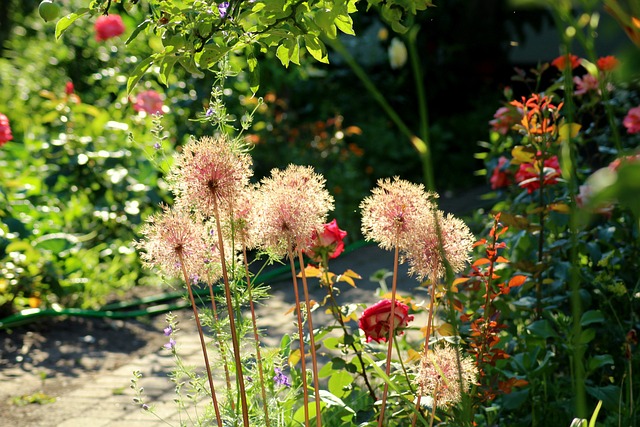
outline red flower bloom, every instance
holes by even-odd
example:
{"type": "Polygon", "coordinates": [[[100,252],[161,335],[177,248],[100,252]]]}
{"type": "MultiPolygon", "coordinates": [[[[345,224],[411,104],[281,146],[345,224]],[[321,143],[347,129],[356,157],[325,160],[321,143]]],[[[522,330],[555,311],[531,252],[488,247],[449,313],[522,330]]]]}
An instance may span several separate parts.
{"type": "Polygon", "coordinates": [[[121,35],[125,31],[125,27],[121,17],[118,15],[101,15],[96,21],[94,27],[96,32],[95,37],[97,41],[104,41],[111,38],[121,35]]]}
{"type": "MultiPolygon", "coordinates": [[[[364,331],[367,338],[367,342],[374,340],[377,342],[386,342],[388,338],[391,325],[390,319],[391,311],[391,300],[387,299],[383,299],[365,310],[359,320],[359,327],[364,331]]],[[[408,306],[396,300],[395,304],[393,328],[396,335],[403,333],[401,329],[407,327],[408,323],[414,319],[414,316],[408,314],[408,306]]]]}
{"type": "Polygon", "coordinates": [[[597,66],[599,70],[606,72],[606,71],[610,71],[614,69],[619,65],[619,61],[613,56],[604,56],[606,57],[602,57],[597,60],[597,66]]]}
{"type": "Polygon", "coordinates": [[[153,90],[149,90],[142,92],[136,97],[136,101],[133,107],[136,111],[144,111],[148,114],[163,114],[163,102],[160,94],[153,90]]]}
{"type": "MultiPolygon", "coordinates": [[[[527,189],[528,193],[531,193],[535,190],[540,188],[540,172],[537,164],[527,163],[522,163],[515,177],[520,187],[527,189]]],[[[550,158],[545,160],[543,172],[545,185],[556,184],[560,175],[560,168],[557,155],[550,158]]]]}
{"type": "Polygon", "coordinates": [[[315,229],[312,237],[312,247],[305,253],[315,262],[321,262],[323,259],[323,255],[326,255],[329,260],[338,257],[344,250],[344,244],[343,240],[346,236],[348,232],[339,229],[336,219],[333,219],[330,223],[324,224],[322,233],[319,234],[315,229]]]}
{"type": "Polygon", "coordinates": [[[74,93],[74,86],[73,82],[69,81],[68,81],[65,86],[65,93],[66,95],[70,95],[74,93]]]}
{"type": "Polygon", "coordinates": [[[498,165],[494,169],[491,178],[490,177],[491,188],[495,190],[496,189],[506,187],[511,184],[511,174],[506,168],[508,161],[507,157],[501,156],[498,160],[498,165]]]}
{"type": "Polygon", "coordinates": [[[13,139],[13,137],[8,118],[4,114],[0,113],[0,147],[4,145],[7,142],[13,139]]]}
{"type": "Polygon", "coordinates": [[[627,132],[631,134],[640,133],[640,106],[638,106],[629,110],[627,114],[623,120],[623,125],[627,128],[627,132]]]}
{"type": "Polygon", "coordinates": [[[569,59],[571,68],[574,69],[580,66],[580,59],[578,56],[571,54],[567,55],[563,55],[558,57],[551,62],[551,65],[556,67],[558,70],[562,71],[565,69],[567,58],[569,59]]]}

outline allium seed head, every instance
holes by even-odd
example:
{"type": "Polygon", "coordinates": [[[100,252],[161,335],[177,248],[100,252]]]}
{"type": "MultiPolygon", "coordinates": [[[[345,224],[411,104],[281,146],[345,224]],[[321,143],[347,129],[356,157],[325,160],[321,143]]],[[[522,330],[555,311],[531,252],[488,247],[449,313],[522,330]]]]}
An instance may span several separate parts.
{"type": "Polygon", "coordinates": [[[432,280],[442,278],[446,271],[443,254],[455,274],[460,272],[470,260],[469,255],[475,241],[471,232],[464,222],[450,214],[446,215],[441,211],[432,211],[431,220],[422,222],[415,228],[411,239],[407,241],[407,246],[403,253],[405,258],[409,263],[409,273],[415,275],[421,280],[428,277],[432,280]],[[436,226],[436,218],[440,229],[442,248],[442,253],[439,246],[438,231],[436,226]]]}
{"type": "Polygon", "coordinates": [[[214,214],[214,199],[221,208],[225,206],[246,186],[252,173],[251,164],[251,158],[248,154],[235,149],[232,142],[227,136],[222,135],[214,138],[206,137],[188,142],[184,147],[182,153],[177,157],[169,179],[172,184],[172,188],[178,199],[178,204],[195,208],[205,215],[210,216],[214,214]]]}
{"type": "Polygon", "coordinates": [[[425,192],[424,186],[420,184],[414,184],[396,177],[392,180],[386,179],[378,181],[378,186],[372,190],[372,195],[364,199],[359,206],[362,212],[362,232],[366,240],[372,240],[378,242],[381,248],[390,250],[397,246],[401,248],[405,247],[407,240],[411,239],[412,229],[421,222],[428,220],[428,216],[434,206],[430,199],[436,195],[425,192]]]}
{"type": "Polygon", "coordinates": [[[431,396],[437,406],[445,406],[457,403],[461,400],[462,394],[468,392],[472,384],[476,382],[478,375],[478,370],[472,358],[467,356],[463,356],[458,348],[446,344],[442,347],[436,347],[422,356],[416,381],[419,393],[423,396],[431,396]]]}
{"type": "Polygon", "coordinates": [[[257,228],[260,234],[261,245],[271,251],[278,256],[285,256],[289,250],[296,249],[306,250],[312,243],[313,230],[320,229],[325,222],[329,211],[333,209],[333,198],[324,187],[325,179],[320,175],[315,173],[311,167],[290,165],[284,170],[274,169],[271,173],[271,177],[263,179],[259,188],[259,202],[256,210],[259,214],[257,228]]]}
{"type": "Polygon", "coordinates": [[[144,265],[149,268],[159,268],[166,276],[177,277],[182,277],[182,259],[189,274],[201,274],[206,256],[207,250],[206,245],[203,239],[204,229],[202,222],[192,218],[186,211],[171,209],[165,205],[161,214],[152,215],[142,229],[143,240],[135,243],[135,247],[142,250],[141,257],[144,265]]]}

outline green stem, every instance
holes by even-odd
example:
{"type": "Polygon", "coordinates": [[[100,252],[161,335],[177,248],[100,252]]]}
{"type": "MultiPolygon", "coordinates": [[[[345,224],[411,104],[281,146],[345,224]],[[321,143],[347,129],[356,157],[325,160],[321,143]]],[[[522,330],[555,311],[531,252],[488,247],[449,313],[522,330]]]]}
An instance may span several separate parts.
{"type": "MultiPolygon", "coordinates": [[[[431,156],[428,142],[415,135],[408,127],[396,112],[389,104],[382,93],[380,92],[364,70],[357,62],[338,38],[332,39],[325,38],[323,41],[335,51],[340,54],[365,87],[382,108],[391,120],[398,128],[410,141],[414,147],[419,153],[423,162],[423,170],[430,172],[425,174],[425,184],[429,190],[435,188],[432,177],[431,156]]],[[[426,101],[424,107],[424,122],[426,125],[426,101]]]]}
{"type": "Polygon", "coordinates": [[[436,191],[434,173],[432,165],[432,154],[430,146],[428,111],[423,75],[420,62],[421,56],[418,54],[416,42],[417,35],[420,28],[418,25],[414,25],[409,31],[406,39],[408,50],[408,54],[412,69],[416,87],[416,93],[418,100],[418,110],[420,122],[420,137],[424,145],[422,150],[418,149],[420,154],[423,168],[424,179],[427,190],[436,191]]]}

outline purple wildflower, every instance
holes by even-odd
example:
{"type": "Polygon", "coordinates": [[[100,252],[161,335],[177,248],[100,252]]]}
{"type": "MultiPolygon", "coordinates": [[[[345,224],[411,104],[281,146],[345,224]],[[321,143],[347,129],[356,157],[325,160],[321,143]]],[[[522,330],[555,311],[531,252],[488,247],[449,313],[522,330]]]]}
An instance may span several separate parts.
{"type": "Polygon", "coordinates": [[[157,143],[154,143],[153,147],[155,148],[153,149],[159,150],[161,148],[161,144],[159,142],[155,142],[157,143]]]}
{"type": "Polygon", "coordinates": [[[174,349],[175,345],[176,345],[176,341],[172,338],[170,338],[168,343],[164,344],[164,346],[163,347],[168,350],[170,350],[174,349]]]}
{"type": "Polygon", "coordinates": [[[172,334],[173,330],[171,326],[165,327],[163,331],[165,336],[170,336],[172,334]]]}
{"type": "Polygon", "coordinates": [[[210,117],[213,116],[214,112],[213,108],[211,107],[209,107],[206,112],[206,114],[205,112],[206,117],[210,117]]]}
{"type": "Polygon", "coordinates": [[[276,374],[273,378],[276,384],[283,386],[290,387],[291,383],[288,377],[283,373],[281,369],[276,367],[275,370],[275,374],[276,374]]]}
{"type": "Polygon", "coordinates": [[[218,8],[220,15],[221,18],[225,18],[227,15],[229,4],[229,2],[226,2],[226,1],[219,4],[218,3],[218,8]]]}

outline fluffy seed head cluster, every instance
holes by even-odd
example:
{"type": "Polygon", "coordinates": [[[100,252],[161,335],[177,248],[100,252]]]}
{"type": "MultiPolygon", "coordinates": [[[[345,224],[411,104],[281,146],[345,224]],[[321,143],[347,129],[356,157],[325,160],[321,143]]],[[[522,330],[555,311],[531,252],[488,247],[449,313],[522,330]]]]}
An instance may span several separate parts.
{"type": "Polygon", "coordinates": [[[249,178],[252,174],[251,159],[248,154],[235,149],[227,136],[222,135],[214,138],[206,137],[188,142],[185,146],[181,155],[177,157],[169,179],[172,184],[172,188],[178,199],[177,204],[196,209],[204,215],[209,216],[214,214],[214,207],[216,203],[221,209],[227,208],[240,190],[248,185],[249,178]]]}
{"type": "Polygon", "coordinates": [[[187,270],[191,275],[204,273],[204,260],[211,256],[204,238],[207,232],[201,221],[194,220],[186,211],[171,209],[164,205],[162,213],[150,216],[141,231],[143,239],[135,243],[136,248],[141,249],[141,258],[145,266],[149,268],[158,268],[163,274],[173,277],[182,277],[182,260],[187,270]]]}
{"type": "Polygon", "coordinates": [[[421,279],[428,277],[433,280],[443,277],[446,271],[443,254],[455,272],[460,272],[468,261],[474,239],[469,229],[461,220],[437,210],[434,200],[438,195],[426,191],[422,185],[414,184],[396,177],[392,181],[388,179],[378,181],[378,186],[372,190],[372,195],[364,199],[360,206],[362,213],[362,231],[365,239],[377,241],[382,249],[391,250],[397,246],[401,251],[403,260],[409,261],[410,271],[421,279]],[[442,252],[439,248],[442,241],[442,252]]]}
{"type": "Polygon", "coordinates": [[[313,168],[307,166],[289,165],[285,170],[273,169],[270,177],[263,179],[259,188],[259,195],[256,210],[259,214],[257,221],[257,230],[259,230],[261,246],[267,249],[277,256],[284,256],[293,248],[303,250],[309,248],[314,230],[320,229],[325,222],[329,211],[333,209],[334,203],[333,198],[324,187],[325,179],[320,175],[315,173],[313,168]]]}
{"type": "Polygon", "coordinates": [[[472,384],[477,381],[478,370],[472,358],[467,356],[463,356],[458,348],[446,344],[442,347],[436,347],[422,356],[416,381],[419,392],[423,396],[431,396],[434,400],[436,406],[445,406],[457,403],[461,400],[462,394],[468,392],[472,384]]]}
{"type": "Polygon", "coordinates": [[[230,215],[223,219],[223,231],[227,240],[232,241],[240,245],[244,245],[248,250],[258,246],[258,236],[256,228],[257,214],[257,209],[256,205],[258,198],[258,192],[256,186],[249,186],[240,190],[237,196],[232,202],[229,209],[230,215]]]}
{"type": "Polygon", "coordinates": [[[377,242],[382,249],[390,250],[397,246],[404,247],[407,240],[411,238],[412,229],[419,223],[425,220],[426,215],[432,210],[433,204],[429,198],[435,196],[425,192],[424,186],[420,184],[414,184],[396,177],[392,180],[388,179],[378,180],[378,186],[372,190],[372,195],[364,199],[359,206],[362,212],[362,233],[366,240],[372,240],[377,242]]]}
{"type": "Polygon", "coordinates": [[[427,278],[434,280],[444,277],[446,270],[443,254],[455,274],[462,271],[470,259],[469,255],[472,249],[475,240],[470,230],[464,222],[450,214],[445,215],[443,211],[434,211],[432,215],[432,221],[426,221],[418,224],[412,238],[403,253],[409,264],[409,273],[415,275],[421,280],[427,278]],[[438,230],[436,226],[436,219],[439,229],[441,241],[438,237],[438,230]],[[442,252],[439,246],[440,240],[442,244],[442,252]]]}

